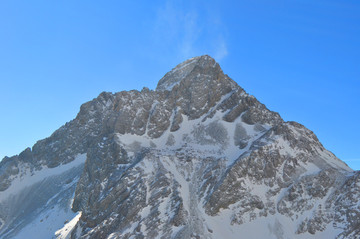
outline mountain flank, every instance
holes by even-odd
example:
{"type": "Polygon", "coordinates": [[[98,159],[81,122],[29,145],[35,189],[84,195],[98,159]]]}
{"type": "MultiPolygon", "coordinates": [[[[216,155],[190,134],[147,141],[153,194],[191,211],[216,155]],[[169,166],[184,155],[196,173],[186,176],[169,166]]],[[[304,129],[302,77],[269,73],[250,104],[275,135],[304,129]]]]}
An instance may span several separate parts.
{"type": "Polygon", "coordinates": [[[11,238],[106,238],[110,239],[121,238],[274,238],[278,239],[293,238],[360,238],[360,184],[359,171],[354,171],[323,147],[314,133],[297,122],[285,122],[278,113],[271,111],[224,73],[218,63],[209,56],[205,55],[192,58],[176,66],[160,80],[155,90],[148,89],[125,91],[115,93],[103,92],[96,98],[82,105],[76,118],[62,126],[49,137],[39,141],[31,148],[26,149],[18,155],[4,158],[0,164],[0,238],[11,238]]]}

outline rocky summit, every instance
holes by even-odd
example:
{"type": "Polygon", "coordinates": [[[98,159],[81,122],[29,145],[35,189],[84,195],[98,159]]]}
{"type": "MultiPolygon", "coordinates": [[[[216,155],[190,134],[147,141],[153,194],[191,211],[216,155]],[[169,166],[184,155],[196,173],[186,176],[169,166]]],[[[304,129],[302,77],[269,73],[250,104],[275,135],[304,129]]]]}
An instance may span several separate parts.
{"type": "Polygon", "coordinates": [[[202,238],[274,238],[279,239],[294,238],[298,239],[319,238],[360,238],[360,173],[353,170],[323,147],[313,132],[296,122],[285,122],[278,113],[272,112],[228,77],[213,58],[206,55],[189,59],[175,67],[160,80],[155,90],[144,89],[113,93],[103,92],[96,98],[82,105],[76,118],[60,128],[49,137],[39,141],[32,147],[13,157],[5,157],[0,164],[0,238],[56,238],[60,239],[139,238],[170,238],[179,239],[202,238]]]}

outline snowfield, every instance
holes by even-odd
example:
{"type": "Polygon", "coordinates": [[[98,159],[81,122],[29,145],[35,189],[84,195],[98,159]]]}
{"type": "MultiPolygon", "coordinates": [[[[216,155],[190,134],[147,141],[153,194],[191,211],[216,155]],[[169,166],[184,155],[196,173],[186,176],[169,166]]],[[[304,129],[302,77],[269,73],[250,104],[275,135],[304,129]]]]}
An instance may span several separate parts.
{"type": "Polygon", "coordinates": [[[54,168],[49,168],[45,167],[38,171],[30,171],[28,167],[23,167],[20,176],[15,178],[8,189],[0,193],[0,214],[2,222],[0,234],[2,238],[14,238],[18,239],[39,238],[55,238],[55,232],[59,229],[63,227],[65,222],[70,220],[75,217],[76,213],[72,212],[71,207],[73,197],[76,185],[82,171],[84,163],[86,159],[86,153],[78,156],[71,162],[54,168]]]}

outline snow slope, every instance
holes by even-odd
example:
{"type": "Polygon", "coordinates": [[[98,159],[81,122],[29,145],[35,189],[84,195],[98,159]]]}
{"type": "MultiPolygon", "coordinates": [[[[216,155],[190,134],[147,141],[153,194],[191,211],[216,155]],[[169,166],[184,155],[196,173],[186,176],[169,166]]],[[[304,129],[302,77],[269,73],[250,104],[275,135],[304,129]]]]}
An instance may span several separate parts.
{"type": "Polygon", "coordinates": [[[55,231],[63,227],[65,221],[72,219],[76,215],[71,210],[71,205],[76,185],[82,171],[84,163],[87,155],[83,154],[77,156],[73,161],[67,164],[52,168],[45,167],[40,170],[31,172],[28,167],[22,168],[22,172],[13,181],[10,187],[6,190],[0,193],[0,216],[4,223],[0,231],[0,237],[5,239],[8,238],[53,238],[55,231]]]}

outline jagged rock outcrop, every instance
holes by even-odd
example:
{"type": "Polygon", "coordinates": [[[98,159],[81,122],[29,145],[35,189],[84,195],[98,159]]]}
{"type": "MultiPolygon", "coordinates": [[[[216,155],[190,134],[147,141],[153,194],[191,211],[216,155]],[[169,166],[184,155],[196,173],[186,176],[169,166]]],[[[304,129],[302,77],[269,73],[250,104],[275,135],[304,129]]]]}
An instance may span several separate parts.
{"type": "Polygon", "coordinates": [[[269,110],[222,72],[219,64],[209,56],[200,56],[188,60],[175,67],[160,80],[155,90],[144,89],[114,93],[103,92],[95,99],[82,105],[76,118],[63,126],[49,137],[39,142],[19,155],[4,159],[0,164],[0,235],[4,238],[23,238],[24,233],[31,231],[27,225],[41,226],[61,213],[68,219],[74,218],[55,234],[57,238],[237,238],[242,235],[247,238],[356,238],[360,236],[360,204],[359,175],[323,147],[313,132],[295,122],[284,122],[278,114],[269,110]],[[47,189],[39,203],[25,205],[23,210],[34,210],[32,216],[28,218],[15,210],[24,199],[39,182],[46,188],[58,188],[66,197],[47,189]],[[33,182],[26,187],[20,187],[25,180],[33,182]],[[65,210],[71,208],[76,214],[65,210]],[[69,181],[61,182],[67,176],[69,181]],[[63,207],[57,208],[59,201],[63,207]]]}

